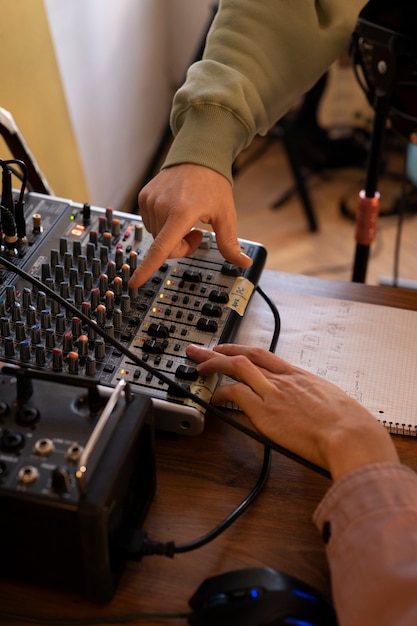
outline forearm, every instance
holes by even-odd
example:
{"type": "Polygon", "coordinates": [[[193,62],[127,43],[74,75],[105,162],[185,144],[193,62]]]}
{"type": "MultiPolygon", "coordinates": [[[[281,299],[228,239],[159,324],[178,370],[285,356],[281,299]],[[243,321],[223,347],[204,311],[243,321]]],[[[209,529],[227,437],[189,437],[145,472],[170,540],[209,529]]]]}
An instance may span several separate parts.
{"type": "Polygon", "coordinates": [[[255,134],[264,134],[285,113],[298,97],[312,86],[338,55],[354,29],[358,13],[364,4],[364,0],[323,0],[319,3],[312,0],[224,0],[208,37],[203,60],[193,65],[188,72],[186,84],[176,93],[171,118],[172,127],[176,138],[166,159],[165,166],[188,161],[211,167],[231,179],[231,166],[236,155],[251,142],[255,134]]]}
{"type": "Polygon", "coordinates": [[[358,469],[344,476],[333,485],[315,512],[314,520],[327,543],[326,548],[331,574],[334,600],[340,626],[368,626],[373,623],[382,626],[414,626],[417,622],[417,605],[415,591],[417,587],[417,475],[403,465],[384,463],[375,463],[358,469]]]}

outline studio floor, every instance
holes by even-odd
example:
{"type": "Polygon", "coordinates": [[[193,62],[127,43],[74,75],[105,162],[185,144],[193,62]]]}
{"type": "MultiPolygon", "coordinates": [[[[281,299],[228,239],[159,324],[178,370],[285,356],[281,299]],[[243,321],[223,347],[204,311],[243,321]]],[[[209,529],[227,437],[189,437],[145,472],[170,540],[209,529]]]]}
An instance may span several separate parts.
{"type": "MultiPolygon", "coordinates": [[[[318,225],[317,232],[310,232],[302,202],[297,191],[277,209],[273,208],[274,202],[294,186],[294,180],[290,171],[288,157],[281,140],[257,138],[249,149],[240,156],[235,180],[234,191],[238,215],[238,236],[262,243],[268,249],[267,269],[312,275],[341,280],[351,280],[355,246],[354,232],[355,228],[354,218],[359,190],[364,187],[365,167],[351,167],[340,169],[331,169],[307,176],[306,181],[318,225]],[[340,210],[343,202],[347,208],[348,217],[340,210]]],[[[401,281],[417,281],[417,212],[406,212],[403,223],[398,268],[397,273],[394,268],[394,263],[398,226],[398,215],[391,212],[402,193],[401,175],[404,152],[397,151],[384,153],[384,169],[379,182],[379,189],[381,196],[381,213],[388,213],[378,220],[377,236],[371,248],[366,277],[367,284],[377,284],[382,280],[391,280],[396,273],[401,281]]]]}

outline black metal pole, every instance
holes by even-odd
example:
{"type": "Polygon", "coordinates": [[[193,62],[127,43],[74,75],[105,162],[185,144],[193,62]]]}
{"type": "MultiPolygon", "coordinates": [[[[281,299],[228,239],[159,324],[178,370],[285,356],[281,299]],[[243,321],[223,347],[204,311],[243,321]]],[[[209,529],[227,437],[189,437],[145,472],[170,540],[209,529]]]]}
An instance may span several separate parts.
{"type": "Polygon", "coordinates": [[[374,239],[379,212],[379,194],[377,190],[377,186],[384,135],[386,121],[389,109],[389,98],[385,92],[375,94],[375,111],[367,167],[365,189],[360,192],[357,212],[355,237],[356,241],[356,247],[352,277],[353,282],[365,283],[370,250],[370,246],[374,239]]]}

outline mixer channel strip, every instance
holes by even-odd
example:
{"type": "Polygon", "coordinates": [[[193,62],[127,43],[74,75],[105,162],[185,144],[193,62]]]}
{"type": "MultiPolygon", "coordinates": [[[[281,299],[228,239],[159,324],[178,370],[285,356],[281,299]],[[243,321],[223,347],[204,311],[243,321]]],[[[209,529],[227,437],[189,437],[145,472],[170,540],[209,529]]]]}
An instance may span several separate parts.
{"type": "Polygon", "coordinates": [[[199,434],[204,427],[204,409],[184,395],[184,389],[209,402],[218,380],[199,378],[194,364],[185,357],[185,349],[191,342],[209,348],[233,340],[264,266],[267,251],[260,244],[240,239],[241,248],[253,261],[252,267],[243,270],[225,261],[219,252],[213,233],[206,231],[200,246],[194,254],[183,259],[167,260],[140,289],[128,288],[128,280],[149,249],[152,241],[139,216],[29,193],[25,207],[29,235],[27,244],[18,246],[14,263],[72,304],[95,323],[93,329],[38,286],[3,268],[1,272],[0,299],[0,360],[21,366],[92,378],[110,391],[122,379],[129,381],[133,391],[151,396],[154,401],[156,424],[160,429],[191,435],[199,434]],[[99,334],[100,327],[157,372],[146,370],[99,334]],[[170,383],[158,379],[158,371],[169,379],[170,383]],[[37,217],[36,228],[32,227],[34,213],[37,217]]]}

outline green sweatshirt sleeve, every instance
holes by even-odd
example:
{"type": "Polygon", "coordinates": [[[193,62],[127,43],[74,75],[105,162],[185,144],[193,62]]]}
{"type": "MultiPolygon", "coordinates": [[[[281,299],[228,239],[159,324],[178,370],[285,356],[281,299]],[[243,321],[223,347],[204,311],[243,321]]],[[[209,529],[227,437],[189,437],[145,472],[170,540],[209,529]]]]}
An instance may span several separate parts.
{"type": "Polygon", "coordinates": [[[171,115],[171,123],[174,139],[163,167],[189,162],[211,167],[232,181],[232,164],[239,152],[250,144],[255,134],[264,134],[284,115],[297,99],[311,87],[337,57],[353,32],[359,12],[365,4],[365,0],[222,0],[207,38],[203,59],[190,67],[184,84],[175,95],[171,115]]]}

